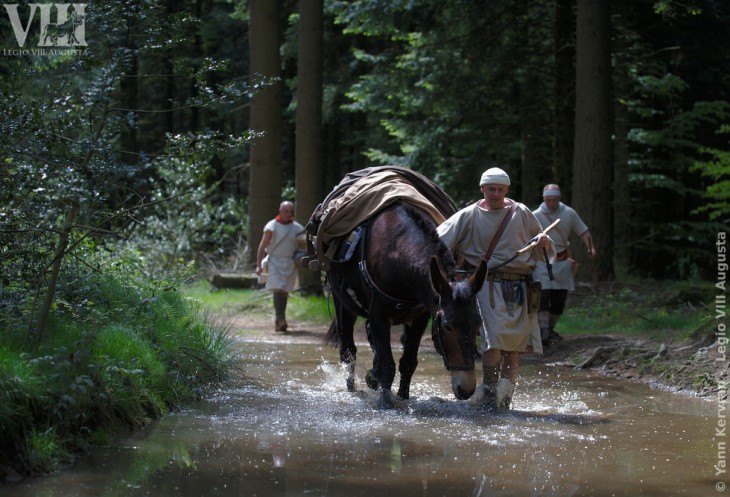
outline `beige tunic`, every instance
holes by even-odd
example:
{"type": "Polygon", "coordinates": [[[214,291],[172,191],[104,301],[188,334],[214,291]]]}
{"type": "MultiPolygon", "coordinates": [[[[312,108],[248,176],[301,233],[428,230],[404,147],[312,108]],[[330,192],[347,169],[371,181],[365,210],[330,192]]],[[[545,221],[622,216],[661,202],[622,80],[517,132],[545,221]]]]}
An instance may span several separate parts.
{"type": "Polygon", "coordinates": [[[264,231],[272,231],[272,237],[266,249],[268,256],[268,278],[265,287],[271,290],[282,290],[289,292],[293,291],[297,275],[295,262],[293,256],[297,248],[297,237],[303,233],[304,229],[302,225],[295,221],[288,224],[284,224],[271,220],[265,225],[264,231]]]}
{"type": "MultiPolygon", "coordinates": [[[[574,233],[579,237],[589,229],[578,215],[575,210],[561,202],[555,212],[551,212],[544,203],[533,212],[544,228],[560,218],[560,223],[550,231],[550,237],[554,240],[556,252],[561,252],[568,249],[570,233],[574,233]]],[[[552,268],[554,279],[550,280],[545,263],[539,260],[533,273],[533,278],[540,281],[543,289],[552,289],[574,291],[574,282],[572,270],[572,264],[568,259],[560,261],[555,261],[552,268]]]]}
{"type": "MultiPolygon", "coordinates": [[[[483,320],[481,351],[491,349],[524,352],[531,346],[533,352],[542,353],[542,346],[536,313],[530,314],[525,300],[527,284],[523,281],[486,281],[477,296],[479,308],[483,320]],[[490,286],[493,293],[494,307],[490,304],[490,286]]],[[[477,266],[484,257],[494,235],[513,202],[507,198],[505,208],[496,210],[486,210],[476,203],[466,207],[455,214],[438,227],[439,236],[452,251],[457,247],[468,263],[477,266]]],[[[488,267],[494,268],[510,258],[532,238],[543,231],[539,221],[526,206],[518,203],[518,208],[502,235],[489,261],[488,267]]],[[[539,258],[543,258],[542,249],[534,249],[519,256],[497,271],[529,275],[539,258]]],[[[551,246],[547,254],[553,258],[555,248],[551,246]]]]}

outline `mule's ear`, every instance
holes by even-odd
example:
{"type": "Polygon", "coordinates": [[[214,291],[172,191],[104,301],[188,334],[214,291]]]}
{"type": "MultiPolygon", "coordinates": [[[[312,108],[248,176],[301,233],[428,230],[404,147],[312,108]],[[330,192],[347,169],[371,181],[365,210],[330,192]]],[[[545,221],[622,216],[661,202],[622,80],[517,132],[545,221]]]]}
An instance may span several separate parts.
{"type": "Polygon", "coordinates": [[[464,258],[462,253],[457,246],[452,251],[452,255],[458,267],[462,267],[464,262],[464,258]]]}
{"type": "Polygon", "coordinates": [[[483,259],[480,264],[475,273],[472,274],[469,279],[469,283],[472,289],[474,295],[479,292],[484,282],[487,275],[487,261],[483,259]]]}
{"type": "Polygon", "coordinates": [[[442,295],[445,293],[446,289],[450,288],[448,279],[442,273],[437,260],[435,256],[431,258],[430,265],[430,275],[432,284],[437,294],[442,295]]]}

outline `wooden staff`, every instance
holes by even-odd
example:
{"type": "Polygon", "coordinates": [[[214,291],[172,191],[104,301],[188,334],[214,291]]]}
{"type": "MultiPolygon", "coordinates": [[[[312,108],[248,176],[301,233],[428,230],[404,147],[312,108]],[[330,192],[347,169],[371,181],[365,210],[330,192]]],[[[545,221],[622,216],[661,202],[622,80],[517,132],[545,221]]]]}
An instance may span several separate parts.
{"type": "MultiPolygon", "coordinates": [[[[518,254],[521,254],[533,248],[537,244],[538,238],[537,236],[528,241],[526,245],[522,248],[517,251],[518,254]]],[[[561,219],[557,219],[540,233],[542,234],[546,234],[554,228],[560,223],[561,219]]]]}
{"type": "MultiPolygon", "coordinates": [[[[493,268],[489,268],[487,272],[492,272],[510,263],[520,255],[530,249],[534,247],[537,243],[537,236],[529,240],[525,246],[517,251],[515,254],[506,261],[493,268]]],[[[558,219],[547,227],[540,233],[546,234],[560,223],[560,219],[558,219]]],[[[549,267],[549,275],[552,271],[547,255],[547,252],[548,251],[544,250],[545,260],[549,267]]]]}

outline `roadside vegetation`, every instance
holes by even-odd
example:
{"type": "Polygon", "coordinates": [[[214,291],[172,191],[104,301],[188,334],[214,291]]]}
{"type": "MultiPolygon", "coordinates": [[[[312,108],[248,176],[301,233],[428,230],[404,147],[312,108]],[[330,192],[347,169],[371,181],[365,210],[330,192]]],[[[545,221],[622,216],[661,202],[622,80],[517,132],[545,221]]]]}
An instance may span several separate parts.
{"type": "MultiPolygon", "coordinates": [[[[712,339],[712,331],[709,327],[713,314],[710,306],[714,301],[715,289],[711,282],[663,281],[636,280],[602,283],[597,292],[590,286],[581,287],[569,294],[566,311],[558,326],[560,333],[565,336],[614,334],[630,338],[641,337],[649,339],[676,341],[696,340],[705,341],[712,339]]],[[[196,300],[208,311],[220,317],[228,317],[246,313],[262,316],[273,313],[270,292],[254,289],[227,289],[215,290],[204,280],[180,289],[186,296],[196,300]]],[[[302,295],[296,291],[290,298],[287,312],[294,320],[307,321],[316,324],[328,325],[333,315],[333,304],[329,296],[302,295]]]]}
{"type": "Polygon", "coordinates": [[[722,370],[717,360],[720,353],[715,334],[714,300],[717,290],[711,282],[670,281],[644,281],[604,282],[597,292],[581,287],[570,296],[567,311],[556,328],[565,339],[546,350],[543,360],[583,369],[594,369],[606,374],[708,398],[716,396],[721,383],[727,381],[727,370],[722,370]]]}
{"type": "Polygon", "coordinates": [[[64,287],[49,320],[45,337],[37,348],[32,346],[21,320],[3,320],[0,324],[0,474],[10,479],[53,471],[72,461],[75,456],[93,445],[106,442],[123,430],[139,428],[181,405],[199,399],[205,388],[225,379],[233,366],[231,341],[228,328],[216,322],[208,311],[172,287],[154,288],[111,276],[87,277],[83,282],[83,299],[73,299],[73,287],[64,287]]]}
{"type": "Polygon", "coordinates": [[[568,336],[578,334],[615,334],[629,338],[641,337],[661,341],[707,340],[712,338],[708,328],[713,316],[711,305],[714,301],[715,289],[711,282],[668,281],[635,280],[602,283],[597,292],[589,287],[580,288],[569,294],[566,310],[558,325],[560,333],[568,336]]]}
{"type": "MultiPolygon", "coordinates": [[[[197,301],[203,309],[223,319],[238,315],[247,314],[259,316],[273,315],[273,307],[271,294],[268,290],[256,289],[216,289],[203,279],[181,288],[181,292],[188,298],[197,301]]],[[[292,321],[306,321],[310,323],[327,326],[333,317],[334,307],[330,298],[311,294],[305,294],[296,291],[290,294],[287,309],[287,317],[292,321]]]]}

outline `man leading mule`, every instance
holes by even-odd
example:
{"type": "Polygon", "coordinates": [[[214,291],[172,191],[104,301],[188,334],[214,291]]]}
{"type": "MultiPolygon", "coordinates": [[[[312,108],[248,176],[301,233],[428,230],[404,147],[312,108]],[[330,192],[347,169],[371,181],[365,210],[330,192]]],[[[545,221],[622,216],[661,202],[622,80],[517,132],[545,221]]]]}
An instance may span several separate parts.
{"type": "Polygon", "coordinates": [[[553,241],[545,234],[539,221],[526,206],[506,197],[510,184],[510,178],[504,170],[495,167],[488,169],[482,174],[479,186],[484,198],[462,209],[439,226],[438,231],[441,238],[451,250],[457,250],[470,265],[478,265],[486,259],[489,263],[487,283],[481,287],[477,299],[482,320],[481,337],[484,406],[488,409],[508,409],[511,404],[519,368],[519,355],[526,352],[539,353],[543,351],[537,316],[540,292],[539,285],[533,281],[531,273],[538,260],[547,258],[551,263],[554,258],[553,241]],[[531,241],[530,250],[520,251],[531,241]]]}

